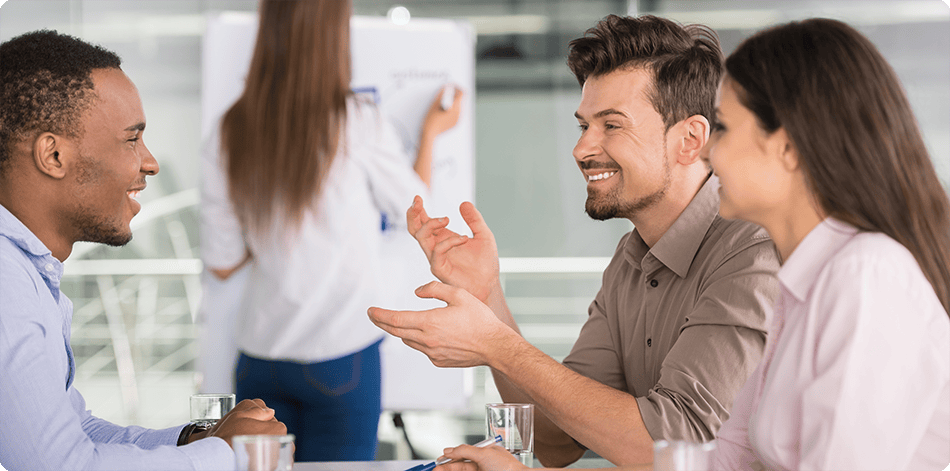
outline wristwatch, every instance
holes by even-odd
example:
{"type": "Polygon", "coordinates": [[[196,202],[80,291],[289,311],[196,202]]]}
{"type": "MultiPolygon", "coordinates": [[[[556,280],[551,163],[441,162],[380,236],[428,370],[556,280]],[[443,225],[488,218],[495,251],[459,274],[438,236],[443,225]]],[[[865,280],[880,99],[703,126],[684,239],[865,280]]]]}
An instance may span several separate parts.
{"type": "Polygon", "coordinates": [[[205,432],[211,429],[213,427],[209,424],[201,423],[190,423],[181,430],[177,443],[177,447],[178,446],[188,445],[190,436],[195,433],[205,432]]]}

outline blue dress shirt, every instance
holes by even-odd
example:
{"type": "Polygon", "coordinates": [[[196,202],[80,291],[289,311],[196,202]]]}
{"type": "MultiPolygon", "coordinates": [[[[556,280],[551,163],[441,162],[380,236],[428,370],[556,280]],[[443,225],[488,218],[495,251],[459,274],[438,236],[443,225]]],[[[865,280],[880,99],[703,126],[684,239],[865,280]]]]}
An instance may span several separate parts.
{"type": "Polygon", "coordinates": [[[183,425],[157,431],[134,426],[122,427],[93,416],[85,407],[85,401],[73,385],[75,364],[69,342],[72,316],[72,302],[59,290],[64,266],[35,235],[4,207],[0,204],[0,465],[8,470],[234,470],[234,454],[225,441],[218,438],[206,438],[182,447],[175,446],[183,425]]]}

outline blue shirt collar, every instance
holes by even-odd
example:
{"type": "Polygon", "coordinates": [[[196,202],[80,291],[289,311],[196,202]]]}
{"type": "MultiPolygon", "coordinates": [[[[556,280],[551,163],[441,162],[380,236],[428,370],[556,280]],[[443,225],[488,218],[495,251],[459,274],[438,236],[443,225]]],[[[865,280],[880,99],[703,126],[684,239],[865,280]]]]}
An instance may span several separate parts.
{"type": "Polygon", "coordinates": [[[14,215],[2,205],[0,205],[0,236],[5,237],[15,244],[20,250],[29,255],[30,260],[44,279],[53,286],[58,288],[64,269],[62,262],[53,257],[50,251],[40,239],[14,215]]]}

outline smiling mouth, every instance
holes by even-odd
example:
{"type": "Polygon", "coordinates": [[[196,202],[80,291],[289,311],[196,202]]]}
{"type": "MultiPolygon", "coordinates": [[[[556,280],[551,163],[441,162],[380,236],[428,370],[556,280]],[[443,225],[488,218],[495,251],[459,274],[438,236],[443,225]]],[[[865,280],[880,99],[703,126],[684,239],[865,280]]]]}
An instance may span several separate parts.
{"type": "Polygon", "coordinates": [[[619,172],[616,171],[609,171],[601,173],[592,175],[588,175],[587,178],[588,182],[598,181],[607,179],[613,176],[619,172]]]}

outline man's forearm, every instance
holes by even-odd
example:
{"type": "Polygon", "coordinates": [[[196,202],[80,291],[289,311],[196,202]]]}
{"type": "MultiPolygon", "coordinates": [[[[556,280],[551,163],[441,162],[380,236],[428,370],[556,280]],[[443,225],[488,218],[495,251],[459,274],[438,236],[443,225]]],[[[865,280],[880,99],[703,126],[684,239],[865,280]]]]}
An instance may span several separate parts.
{"type": "MultiPolygon", "coordinates": [[[[534,427],[535,437],[534,452],[538,459],[544,466],[563,467],[575,462],[583,456],[584,450],[567,434],[549,419],[542,408],[535,406],[534,427]]],[[[492,372],[495,384],[504,402],[509,403],[534,403],[535,401],[511,382],[506,376],[493,369],[492,372]]]]}
{"type": "Polygon", "coordinates": [[[652,439],[643,422],[636,399],[632,395],[612,388],[573,372],[525,341],[521,339],[499,352],[490,363],[500,392],[505,400],[516,399],[533,403],[544,413],[536,415],[536,446],[536,453],[545,465],[561,465],[560,461],[574,462],[584,451],[574,443],[571,437],[616,465],[648,463],[652,461],[652,439]],[[550,451],[563,446],[567,449],[550,451]],[[547,416],[539,421],[540,416],[547,416]]]}
{"type": "Polygon", "coordinates": [[[499,319],[520,335],[520,330],[512,315],[508,306],[499,280],[494,280],[490,289],[488,297],[483,301],[493,312],[499,319]]]}

